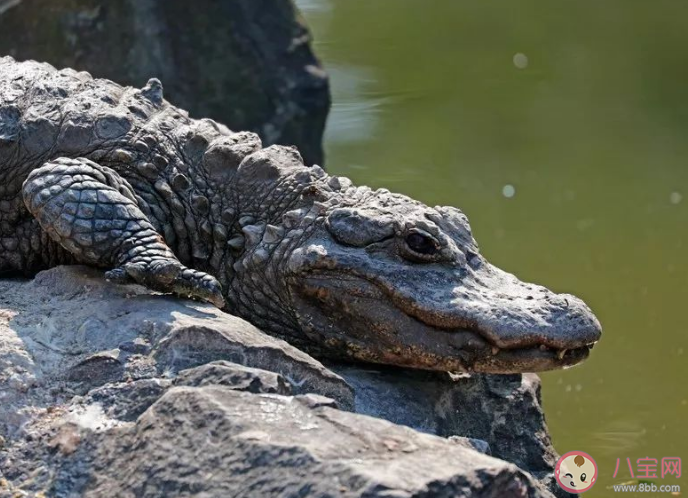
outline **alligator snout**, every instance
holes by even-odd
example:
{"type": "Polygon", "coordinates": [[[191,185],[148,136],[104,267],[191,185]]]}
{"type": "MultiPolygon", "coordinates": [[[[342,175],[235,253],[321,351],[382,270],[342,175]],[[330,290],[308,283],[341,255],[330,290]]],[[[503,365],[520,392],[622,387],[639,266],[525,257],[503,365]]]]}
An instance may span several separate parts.
{"type": "Polygon", "coordinates": [[[420,289],[421,282],[409,282],[394,289],[391,294],[398,307],[424,324],[457,336],[468,331],[475,334],[477,347],[469,354],[462,355],[471,369],[484,372],[539,371],[571,366],[584,360],[601,335],[601,325],[590,309],[581,299],[569,294],[557,294],[542,286],[523,282],[513,275],[483,261],[480,266],[460,275],[456,273],[440,275],[424,280],[425,292],[420,289]],[[432,282],[432,293],[426,290],[432,282]]]}
{"type": "Polygon", "coordinates": [[[569,294],[556,294],[543,287],[520,284],[525,287],[521,294],[497,294],[492,297],[492,309],[473,310],[474,316],[474,328],[492,344],[502,349],[511,349],[541,346],[557,350],[574,349],[592,345],[600,339],[601,327],[597,319],[582,300],[569,294]]]}

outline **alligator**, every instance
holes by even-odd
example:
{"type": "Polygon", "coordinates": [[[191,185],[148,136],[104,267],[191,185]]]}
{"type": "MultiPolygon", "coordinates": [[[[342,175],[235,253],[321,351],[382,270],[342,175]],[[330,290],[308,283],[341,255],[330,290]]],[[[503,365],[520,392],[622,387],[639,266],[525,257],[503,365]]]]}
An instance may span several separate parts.
{"type": "Polygon", "coordinates": [[[467,218],[457,207],[429,206],[403,195],[353,185],[348,178],[328,175],[319,166],[305,166],[296,148],[280,146],[263,148],[259,138],[251,132],[234,132],[210,119],[194,119],[164,99],[161,81],[152,79],[140,90],[69,69],[58,70],[47,64],[0,57],[0,273],[28,275],[60,264],[84,264],[104,269],[106,278],[119,283],[134,282],[160,292],[206,300],[311,353],[325,357],[442,371],[502,373],[533,372],[572,366],[584,360],[601,335],[600,323],[581,299],[521,281],[487,262],[473,237],[467,218]]]}

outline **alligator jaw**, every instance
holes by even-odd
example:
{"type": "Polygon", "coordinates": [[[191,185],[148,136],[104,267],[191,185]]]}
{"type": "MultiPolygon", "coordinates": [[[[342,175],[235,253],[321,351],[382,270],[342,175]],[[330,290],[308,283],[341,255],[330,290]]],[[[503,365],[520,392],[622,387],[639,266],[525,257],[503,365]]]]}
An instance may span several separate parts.
{"type": "Polygon", "coordinates": [[[493,346],[492,355],[481,358],[475,361],[470,367],[472,371],[488,373],[499,373],[532,371],[537,372],[571,367],[577,365],[587,358],[595,343],[573,349],[551,349],[544,346],[515,349],[500,349],[493,346]]]}
{"type": "MultiPolygon", "coordinates": [[[[496,373],[503,374],[544,371],[571,367],[586,359],[599,336],[599,325],[592,314],[581,329],[572,328],[566,335],[558,334],[559,330],[532,330],[515,328],[503,334],[504,329],[489,328],[490,321],[475,321],[469,326],[442,327],[421,319],[419,310],[392,296],[388,287],[380,284],[380,280],[372,281],[351,275],[316,272],[301,280],[295,296],[305,330],[312,341],[326,346],[318,352],[327,356],[349,356],[356,360],[430,370],[496,373]]],[[[577,303],[572,296],[569,301],[573,315],[588,309],[574,307],[577,303]]],[[[461,310],[463,315],[470,318],[471,308],[468,306],[461,310]]],[[[507,324],[520,324],[512,318],[507,324]]],[[[442,303],[437,302],[434,309],[440,309],[442,303]]]]}
{"type": "Polygon", "coordinates": [[[445,275],[432,275],[424,281],[433,281],[435,285],[430,291],[423,292],[422,286],[429,287],[420,279],[402,282],[398,279],[377,278],[374,283],[397,308],[427,326],[441,330],[450,335],[460,330],[472,331],[490,345],[489,355],[475,356],[470,363],[472,370],[486,372],[510,372],[539,371],[570,367],[584,360],[601,335],[601,327],[597,319],[584,302],[575,296],[555,293],[544,287],[524,282],[482,260],[481,264],[457,277],[441,278],[445,275]]]}
{"type": "MultiPolygon", "coordinates": [[[[449,330],[433,328],[416,320],[414,325],[407,325],[405,332],[397,336],[402,343],[395,348],[396,355],[386,355],[383,362],[423,369],[448,371],[505,374],[528,372],[539,372],[573,367],[587,359],[596,342],[568,349],[560,348],[551,348],[543,344],[531,346],[503,349],[494,345],[479,332],[470,330],[449,330]],[[413,344],[407,348],[403,344],[413,344]],[[415,337],[415,345],[411,342],[415,337]]],[[[370,358],[360,358],[368,361],[381,362],[373,354],[370,358]]],[[[359,351],[367,351],[364,346],[359,351]]],[[[376,327],[372,323],[370,329],[376,327]]]]}

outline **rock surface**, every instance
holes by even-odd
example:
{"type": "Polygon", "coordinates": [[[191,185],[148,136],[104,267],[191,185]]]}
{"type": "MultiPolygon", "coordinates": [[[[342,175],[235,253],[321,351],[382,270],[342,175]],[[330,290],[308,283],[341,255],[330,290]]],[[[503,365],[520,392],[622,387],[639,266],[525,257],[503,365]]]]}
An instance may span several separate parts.
{"type": "Polygon", "coordinates": [[[22,416],[13,424],[12,413],[22,411],[8,401],[15,399],[22,405],[26,404],[25,394],[29,388],[35,404],[41,404],[41,394],[49,400],[54,386],[68,386],[68,393],[83,394],[109,383],[156,378],[171,378],[178,371],[219,360],[227,360],[247,366],[277,372],[293,383],[295,393],[316,393],[333,398],[345,409],[353,409],[353,390],[345,381],[309,356],[284,342],[267,335],[243,320],[222,312],[208,304],[151,294],[147,289],[136,285],[121,286],[107,283],[99,271],[79,266],[64,266],[40,273],[30,282],[0,280],[0,343],[0,376],[5,402],[0,405],[0,428],[10,432],[22,424],[22,416]]]}
{"type": "Polygon", "coordinates": [[[128,0],[113,2],[102,0],[0,0],[0,55],[11,55],[20,60],[33,59],[48,62],[58,67],[69,67],[140,88],[153,76],[162,80],[167,99],[190,112],[192,116],[213,118],[236,130],[257,132],[266,144],[296,145],[308,164],[323,164],[322,136],[330,102],[328,79],[310,48],[310,36],[291,0],[204,0],[189,2],[182,0],[128,0]]]}
{"type": "Polygon", "coordinates": [[[479,375],[455,377],[448,373],[416,371],[391,368],[364,368],[354,365],[327,365],[343,377],[355,390],[355,411],[411,427],[417,430],[447,437],[458,435],[488,442],[491,455],[514,463],[536,475],[543,476],[551,472],[558,458],[550,439],[541,406],[539,377],[535,374],[515,375],[479,375]]]}
{"type": "Polygon", "coordinates": [[[453,378],[447,374],[370,369],[349,365],[330,365],[339,375],[306,354],[209,305],[153,294],[138,285],[119,286],[105,282],[100,272],[83,267],[60,267],[41,273],[32,281],[0,280],[0,497],[42,493],[46,496],[285,496],[437,497],[446,496],[543,497],[551,495],[537,479],[544,478],[555,458],[539,405],[539,389],[536,376],[453,378]],[[385,418],[399,425],[361,414],[385,418]]]}
{"type": "Polygon", "coordinates": [[[105,496],[112,488],[133,496],[279,496],[454,497],[459,496],[520,497],[537,492],[533,481],[515,466],[468,450],[443,439],[426,435],[386,422],[334,409],[317,396],[309,395],[292,398],[266,395],[260,396],[234,392],[224,387],[176,388],[168,392],[133,424],[103,433],[89,441],[64,463],[53,487],[54,492],[84,492],[84,496],[105,496]],[[83,489],[73,487],[72,482],[86,482],[78,475],[85,461],[88,466],[89,481],[83,489]],[[120,469],[115,476],[109,469],[120,469]]]}

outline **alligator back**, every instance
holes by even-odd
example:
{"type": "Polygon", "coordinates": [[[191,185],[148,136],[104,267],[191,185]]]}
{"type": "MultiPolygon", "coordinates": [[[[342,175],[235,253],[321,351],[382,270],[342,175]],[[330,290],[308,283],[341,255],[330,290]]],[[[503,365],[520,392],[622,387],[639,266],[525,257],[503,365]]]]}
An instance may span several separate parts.
{"type": "MultiPolygon", "coordinates": [[[[153,78],[141,89],[121,86],[108,80],[93,78],[90,74],[69,69],[58,70],[48,64],[31,61],[19,62],[4,56],[0,61],[0,234],[8,247],[0,251],[0,271],[9,267],[30,272],[70,258],[40,257],[40,262],[14,261],[31,252],[29,246],[17,251],[17,236],[25,245],[33,237],[45,238],[24,206],[21,193],[23,183],[30,173],[50,161],[59,158],[83,158],[115,170],[135,191],[139,207],[171,245],[180,246],[182,260],[190,260],[195,249],[200,256],[200,244],[184,243],[175,232],[184,231],[184,225],[199,226],[202,213],[190,216],[195,190],[208,190],[197,170],[209,145],[217,138],[230,135],[231,131],[209,119],[195,120],[163,99],[162,84],[153,78]]],[[[46,240],[44,244],[34,243],[51,253],[62,254],[62,250],[46,240]]],[[[208,202],[205,196],[201,202],[208,202]]]]}
{"type": "Polygon", "coordinates": [[[188,166],[198,160],[194,157],[185,157],[181,145],[186,145],[187,137],[197,126],[204,126],[204,140],[212,140],[213,136],[230,134],[228,129],[209,120],[196,121],[189,118],[187,113],[164,101],[160,82],[153,79],[142,89],[121,86],[109,80],[94,79],[90,74],[69,69],[57,70],[48,64],[31,61],[17,62],[9,56],[0,59],[0,182],[3,186],[3,197],[16,195],[22,183],[31,170],[56,157],[84,157],[113,168],[125,177],[155,177],[171,163],[184,163],[188,166]],[[138,162],[137,175],[132,172],[130,166],[138,162]]]}

